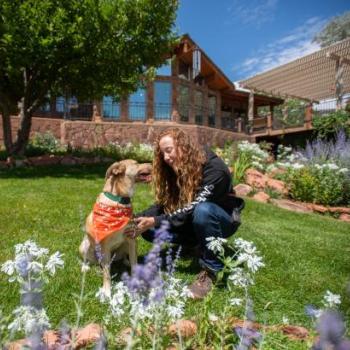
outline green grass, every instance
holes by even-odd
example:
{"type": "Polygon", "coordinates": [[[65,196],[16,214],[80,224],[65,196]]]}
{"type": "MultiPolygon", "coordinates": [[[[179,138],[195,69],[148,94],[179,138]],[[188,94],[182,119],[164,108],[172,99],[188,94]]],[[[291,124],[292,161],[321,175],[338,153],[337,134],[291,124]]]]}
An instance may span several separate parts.
{"type": "MultiPolygon", "coordinates": [[[[324,294],[327,289],[342,296],[341,310],[347,321],[350,322],[349,297],[346,292],[349,281],[350,253],[350,225],[333,219],[314,214],[305,214],[293,213],[276,207],[247,200],[246,208],[243,212],[243,223],[235,235],[254,242],[264,258],[266,267],[257,273],[256,284],[250,289],[257,321],[269,324],[281,324],[283,316],[289,317],[290,323],[311,327],[310,320],[304,315],[304,306],[311,303],[320,306],[324,294]]],[[[53,325],[57,326],[63,318],[73,325],[75,321],[74,295],[79,293],[81,280],[80,263],[78,248],[83,235],[82,227],[86,216],[91,209],[97,195],[101,191],[106,166],[90,166],[72,167],[56,166],[45,168],[24,168],[0,172],[0,191],[1,195],[0,210],[0,264],[13,257],[15,244],[31,239],[52,252],[58,250],[64,253],[65,269],[59,271],[46,288],[44,302],[53,325]]],[[[101,321],[107,310],[93,297],[102,281],[99,269],[95,266],[87,275],[83,322],[94,321],[101,321]]],[[[19,295],[17,286],[8,283],[5,275],[0,273],[0,308],[8,315],[18,303],[19,295]]],[[[135,213],[152,203],[152,194],[149,185],[138,185],[134,200],[135,213]]],[[[305,343],[288,343],[284,337],[277,334],[267,337],[266,349],[275,348],[302,349],[307,348],[305,343]]],[[[198,266],[188,259],[181,260],[177,272],[180,277],[190,282],[198,271],[198,266]]],[[[219,313],[223,306],[228,293],[225,288],[218,288],[211,303],[212,313],[219,313]]],[[[189,302],[187,313],[190,318],[200,314],[201,302],[189,302]]],[[[149,244],[139,239],[139,255],[145,254],[149,248],[149,244]]],[[[231,316],[242,317],[241,312],[231,316]]]]}

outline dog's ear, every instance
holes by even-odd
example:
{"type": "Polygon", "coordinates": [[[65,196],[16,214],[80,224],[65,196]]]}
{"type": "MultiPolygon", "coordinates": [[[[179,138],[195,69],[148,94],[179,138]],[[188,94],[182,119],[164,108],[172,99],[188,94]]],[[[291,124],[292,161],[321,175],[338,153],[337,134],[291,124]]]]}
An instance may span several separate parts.
{"type": "Polygon", "coordinates": [[[105,179],[107,180],[112,174],[116,176],[125,174],[126,170],[126,168],[125,164],[119,162],[115,162],[117,163],[114,163],[107,169],[105,179]]]}

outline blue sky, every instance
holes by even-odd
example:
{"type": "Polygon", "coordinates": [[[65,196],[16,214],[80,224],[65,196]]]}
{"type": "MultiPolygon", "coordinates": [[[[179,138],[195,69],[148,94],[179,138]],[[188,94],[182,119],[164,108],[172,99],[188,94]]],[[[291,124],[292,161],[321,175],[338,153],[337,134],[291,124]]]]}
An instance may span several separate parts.
{"type": "Polygon", "coordinates": [[[177,29],[180,34],[188,33],[192,38],[223,71],[231,80],[235,81],[243,79],[285,63],[315,51],[319,48],[317,44],[312,43],[313,36],[322,29],[329,19],[350,10],[350,0],[253,0],[249,1],[229,0],[181,0],[177,20],[177,29]]]}

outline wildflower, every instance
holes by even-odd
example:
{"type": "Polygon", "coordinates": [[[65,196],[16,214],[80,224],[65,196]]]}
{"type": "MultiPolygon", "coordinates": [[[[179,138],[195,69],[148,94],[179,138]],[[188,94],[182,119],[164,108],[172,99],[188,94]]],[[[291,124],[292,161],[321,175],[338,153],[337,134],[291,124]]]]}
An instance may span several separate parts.
{"type": "Polygon", "coordinates": [[[63,255],[59,252],[58,251],[51,255],[48,261],[45,266],[45,269],[53,276],[56,272],[56,268],[63,268],[64,264],[64,262],[62,258],[63,255]]]}
{"type": "Polygon", "coordinates": [[[288,317],[284,316],[282,318],[282,323],[285,324],[289,324],[289,320],[288,317]]]}
{"type": "Polygon", "coordinates": [[[305,307],[305,311],[306,315],[312,318],[316,318],[316,319],[320,317],[323,311],[320,309],[314,308],[316,307],[312,305],[308,305],[306,306],[305,307]]]}
{"type": "Polygon", "coordinates": [[[337,305],[341,304],[341,302],[340,295],[334,294],[327,290],[325,295],[323,299],[324,299],[324,304],[326,308],[332,308],[336,306],[337,305]]]}
{"type": "Polygon", "coordinates": [[[228,278],[232,283],[235,286],[242,287],[246,287],[250,285],[254,284],[254,282],[249,274],[246,272],[241,268],[235,268],[231,274],[228,278]]]}
{"type": "Polygon", "coordinates": [[[168,305],[166,308],[167,315],[168,315],[171,320],[179,319],[183,316],[184,312],[184,303],[178,303],[175,305],[168,305]]]}
{"type": "Polygon", "coordinates": [[[2,264],[1,269],[1,271],[10,276],[12,276],[14,274],[15,270],[15,262],[11,260],[7,260],[6,262],[2,264]]]}
{"type": "Polygon", "coordinates": [[[229,301],[230,305],[233,306],[240,306],[242,302],[242,299],[238,298],[231,298],[229,301]]]}
{"type": "Polygon", "coordinates": [[[83,261],[81,268],[81,272],[84,273],[85,273],[90,270],[90,265],[88,263],[84,263],[83,261]]]}
{"type": "Polygon", "coordinates": [[[253,345],[257,345],[262,339],[262,334],[257,331],[253,329],[246,327],[235,327],[234,330],[237,335],[240,339],[240,343],[238,347],[237,346],[237,350],[248,350],[253,345]]]}
{"type": "Polygon", "coordinates": [[[319,319],[317,327],[319,335],[320,335],[319,340],[312,348],[313,350],[334,349],[349,349],[350,342],[344,338],[345,332],[345,327],[341,317],[338,312],[330,311],[325,311],[319,319]]]}
{"type": "Polygon", "coordinates": [[[30,306],[19,306],[12,312],[15,316],[14,321],[9,324],[8,328],[11,332],[24,331],[27,335],[36,332],[39,328],[41,330],[50,328],[51,325],[44,309],[39,310],[30,306]]]}
{"type": "Polygon", "coordinates": [[[224,244],[227,243],[227,240],[219,237],[209,237],[205,240],[209,242],[207,245],[208,249],[209,249],[215,253],[218,253],[222,255],[224,254],[224,244]]]}
{"type": "Polygon", "coordinates": [[[209,321],[214,322],[215,322],[219,320],[218,316],[214,315],[216,314],[209,313],[208,317],[209,321]]]}

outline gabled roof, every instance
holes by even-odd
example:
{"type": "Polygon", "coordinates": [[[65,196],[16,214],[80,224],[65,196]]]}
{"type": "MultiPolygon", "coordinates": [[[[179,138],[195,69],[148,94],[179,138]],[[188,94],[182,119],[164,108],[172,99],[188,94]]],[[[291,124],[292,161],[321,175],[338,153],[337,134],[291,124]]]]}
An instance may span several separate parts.
{"type": "Polygon", "coordinates": [[[240,82],[244,87],[277,95],[283,95],[296,96],[315,101],[333,97],[335,96],[335,87],[336,57],[344,59],[343,69],[343,93],[350,93],[350,38],[322,49],[316,52],[247,79],[240,82]]]}

